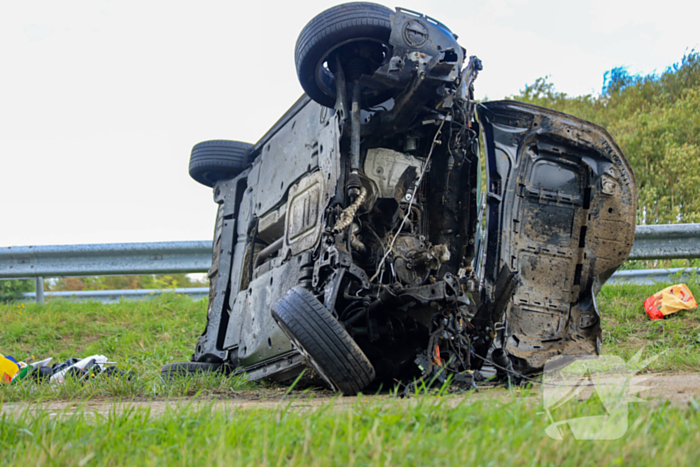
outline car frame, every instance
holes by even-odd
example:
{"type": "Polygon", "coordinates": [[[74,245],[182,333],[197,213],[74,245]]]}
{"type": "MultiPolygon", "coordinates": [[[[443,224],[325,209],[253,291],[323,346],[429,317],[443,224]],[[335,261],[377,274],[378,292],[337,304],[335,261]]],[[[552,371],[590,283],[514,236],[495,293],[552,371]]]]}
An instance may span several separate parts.
{"type": "Polygon", "coordinates": [[[207,322],[190,362],[165,365],[162,373],[209,370],[247,373],[249,378],[291,381],[307,368],[306,378],[348,395],[394,381],[438,381],[473,387],[475,374],[487,362],[503,377],[536,373],[552,356],[599,354],[601,342],[600,317],[595,298],[602,284],[629,255],[635,234],[636,187],[631,167],[610,135],[601,127],[569,115],[515,101],[475,102],[474,83],[482,63],[458,44],[456,35],[438,21],[415,11],[366,3],[349,3],[330,8],[311,20],[300,34],[294,55],[304,94],[255,145],[218,139],[194,145],[189,172],[196,181],[213,188],[215,202],[219,205],[215,230],[207,322]],[[485,159],[484,180],[480,161],[482,145],[485,159]]]}

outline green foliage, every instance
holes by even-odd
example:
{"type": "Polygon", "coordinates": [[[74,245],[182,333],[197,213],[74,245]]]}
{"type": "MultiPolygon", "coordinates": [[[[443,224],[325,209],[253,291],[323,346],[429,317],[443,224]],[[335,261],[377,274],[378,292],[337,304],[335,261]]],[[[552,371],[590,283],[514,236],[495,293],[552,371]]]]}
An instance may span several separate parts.
{"type": "Polygon", "coordinates": [[[624,68],[616,68],[606,74],[606,82],[601,95],[570,96],[556,91],[554,85],[541,77],[512,98],[571,114],[605,127],[623,150],[634,170],[639,190],[637,224],[655,224],[700,222],[700,53],[691,50],[682,60],[659,75],[630,76],[624,68]]]}
{"type": "Polygon", "coordinates": [[[25,280],[21,279],[19,280],[0,280],[0,303],[7,303],[22,298],[23,293],[34,291],[34,280],[25,280]]]}
{"type": "Polygon", "coordinates": [[[108,290],[143,289],[166,289],[200,287],[207,287],[208,283],[196,280],[185,274],[169,274],[165,275],[143,275],[119,276],[62,277],[48,286],[48,291],[108,290]]]}

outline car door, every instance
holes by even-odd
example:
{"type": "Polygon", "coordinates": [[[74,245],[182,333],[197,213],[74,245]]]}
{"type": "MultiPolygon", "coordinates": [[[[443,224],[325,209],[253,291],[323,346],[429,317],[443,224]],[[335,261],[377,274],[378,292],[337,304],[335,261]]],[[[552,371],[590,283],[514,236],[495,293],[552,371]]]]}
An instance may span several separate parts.
{"type": "Polygon", "coordinates": [[[595,296],[604,282],[628,256],[634,239],[637,195],[633,172],[618,146],[603,128],[566,114],[514,101],[495,101],[478,105],[477,113],[483,132],[487,166],[487,206],[485,247],[480,271],[487,299],[492,303],[508,299],[501,312],[491,318],[501,344],[521,371],[533,371],[543,366],[547,359],[557,355],[596,355],[600,348],[600,321],[595,296]]]}

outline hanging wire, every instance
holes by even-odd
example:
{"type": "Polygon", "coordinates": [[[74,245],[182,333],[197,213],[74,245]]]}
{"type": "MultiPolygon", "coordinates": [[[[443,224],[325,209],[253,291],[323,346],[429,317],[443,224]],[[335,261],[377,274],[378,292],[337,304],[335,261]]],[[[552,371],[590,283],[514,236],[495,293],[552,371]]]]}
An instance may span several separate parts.
{"type": "Polygon", "coordinates": [[[451,114],[448,114],[441,122],[433,140],[427,157],[420,174],[416,183],[416,189],[413,195],[409,201],[405,216],[404,216],[400,225],[389,246],[386,250],[374,274],[370,279],[370,283],[375,280],[383,270],[385,261],[393,250],[396,241],[404,226],[411,214],[411,209],[423,177],[427,169],[434,149],[444,124],[451,114]]]}

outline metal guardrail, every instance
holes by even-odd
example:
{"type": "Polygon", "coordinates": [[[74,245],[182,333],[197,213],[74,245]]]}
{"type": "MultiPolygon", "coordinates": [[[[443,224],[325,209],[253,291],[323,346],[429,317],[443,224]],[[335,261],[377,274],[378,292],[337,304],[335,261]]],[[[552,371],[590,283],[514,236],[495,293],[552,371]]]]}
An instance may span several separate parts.
{"type": "MultiPolygon", "coordinates": [[[[86,291],[70,291],[50,292],[43,294],[47,298],[62,298],[76,300],[94,300],[107,303],[117,302],[122,299],[148,299],[165,294],[170,293],[189,296],[192,300],[200,300],[208,297],[209,289],[205,287],[197,288],[108,290],[86,291]]],[[[653,285],[658,283],[677,282],[687,282],[692,278],[700,278],[700,268],[672,268],[670,269],[649,269],[617,271],[606,283],[611,284],[623,284],[627,283],[639,285],[653,285]]],[[[24,300],[38,301],[37,292],[23,293],[24,300]]]]}
{"type": "Polygon", "coordinates": [[[653,225],[637,226],[634,243],[629,259],[638,260],[693,258],[700,258],[700,224],[673,224],[671,225],[653,225]]]}
{"type": "MultiPolygon", "coordinates": [[[[38,246],[0,247],[0,279],[25,278],[36,278],[36,290],[34,297],[38,303],[43,303],[45,297],[43,283],[43,277],[122,275],[207,272],[211,265],[211,253],[212,243],[208,241],[187,241],[183,242],[169,242],[38,246]]],[[[76,298],[91,298],[109,300],[110,296],[123,292],[123,296],[128,297],[138,295],[124,291],[110,291],[112,295],[96,295],[91,293],[69,293],[64,295],[76,298]]],[[[48,296],[62,296],[59,294],[53,293],[48,296]]]]}
{"type": "Polygon", "coordinates": [[[669,269],[652,269],[630,270],[622,270],[616,271],[610,279],[605,283],[610,284],[620,284],[629,283],[639,285],[653,285],[658,283],[675,282],[688,282],[690,279],[697,278],[700,271],[698,268],[671,268],[669,269]]]}
{"type": "MultiPolygon", "coordinates": [[[[116,302],[123,298],[130,299],[147,299],[169,293],[181,295],[187,295],[194,300],[198,300],[208,297],[209,292],[209,288],[203,287],[197,288],[152,289],[101,290],[91,291],[70,291],[50,292],[43,294],[47,298],[65,298],[75,300],[94,300],[107,303],[116,302]]],[[[25,300],[38,301],[37,293],[33,292],[23,294],[25,300]]]]}
{"type": "MultiPolygon", "coordinates": [[[[42,246],[0,247],[0,279],[36,278],[37,286],[36,300],[43,303],[43,277],[153,274],[205,272],[210,268],[212,243],[208,241],[177,242],[42,246]]],[[[700,224],[676,224],[668,225],[637,226],[634,245],[629,259],[643,260],[685,258],[700,258],[700,224]]],[[[642,272],[620,271],[612,278],[627,277],[628,281],[637,281],[642,272]]],[[[661,277],[658,273],[647,276],[661,277]]],[[[79,294],[73,292],[72,296],[77,298],[79,294]]],[[[116,294],[121,291],[108,291],[116,294]]]]}
{"type": "Polygon", "coordinates": [[[210,268],[212,243],[208,241],[187,241],[182,242],[133,243],[42,246],[0,247],[0,279],[38,277],[124,275],[205,272],[210,268]]]}

